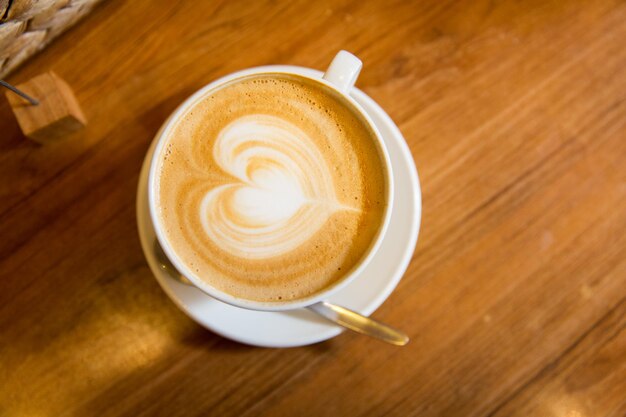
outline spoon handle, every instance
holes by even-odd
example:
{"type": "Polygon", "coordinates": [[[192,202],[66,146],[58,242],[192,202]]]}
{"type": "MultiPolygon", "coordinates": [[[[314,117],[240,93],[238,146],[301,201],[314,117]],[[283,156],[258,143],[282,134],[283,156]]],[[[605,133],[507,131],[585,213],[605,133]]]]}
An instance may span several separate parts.
{"type": "Polygon", "coordinates": [[[381,340],[394,345],[402,346],[408,344],[409,338],[406,334],[387,325],[365,316],[346,308],[332,304],[326,301],[322,301],[307,308],[331,321],[341,326],[349,329],[381,340]]]}
{"type": "MultiPolygon", "coordinates": [[[[408,343],[409,339],[407,335],[380,322],[362,315],[349,309],[332,304],[326,301],[323,301],[306,307],[312,311],[339,325],[349,329],[384,341],[395,345],[402,346],[408,343]]],[[[155,240],[154,245],[155,254],[162,269],[173,279],[186,285],[194,286],[188,279],[178,272],[166,256],[157,240],[155,240]]]]}

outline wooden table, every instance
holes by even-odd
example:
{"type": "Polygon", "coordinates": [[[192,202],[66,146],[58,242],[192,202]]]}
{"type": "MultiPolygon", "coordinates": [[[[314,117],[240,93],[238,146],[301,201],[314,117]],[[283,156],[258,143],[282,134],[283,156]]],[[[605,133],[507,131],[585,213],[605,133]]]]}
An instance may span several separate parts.
{"type": "Polygon", "coordinates": [[[72,85],[89,121],[88,127],[57,145],[39,146],[23,138],[5,100],[0,100],[0,416],[187,416],[222,415],[375,416],[625,416],[626,404],[626,5],[620,1],[446,2],[234,2],[110,0],[8,79],[16,84],[52,68],[72,85]],[[188,95],[216,77],[247,67],[278,62],[323,69],[340,47],[356,53],[365,63],[358,85],[390,113],[406,137],[420,173],[424,203],[421,235],[412,262],[401,284],[374,316],[409,332],[412,342],[402,349],[349,333],[313,346],[280,350],[243,346],[212,334],[182,314],[159,288],[144,260],[136,231],[135,192],[142,159],[153,136],[169,113],[188,95]]]}

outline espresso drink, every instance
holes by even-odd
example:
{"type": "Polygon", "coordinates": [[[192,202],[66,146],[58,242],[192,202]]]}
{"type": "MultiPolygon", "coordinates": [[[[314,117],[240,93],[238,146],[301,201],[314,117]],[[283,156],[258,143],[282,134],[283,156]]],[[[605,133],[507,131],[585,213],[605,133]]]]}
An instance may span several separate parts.
{"type": "Polygon", "coordinates": [[[308,297],[333,285],[353,269],[366,254],[378,234],[386,208],[386,173],[375,134],[364,119],[340,94],[318,82],[301,77],[277,73],[243,77],[220,87],[191,106],[169,132],[159,159],[156,183],[157,214],[167,240],[178,257],[200,279],[212,286],[237,298],[266,302],[283,302],[308,297]]]}

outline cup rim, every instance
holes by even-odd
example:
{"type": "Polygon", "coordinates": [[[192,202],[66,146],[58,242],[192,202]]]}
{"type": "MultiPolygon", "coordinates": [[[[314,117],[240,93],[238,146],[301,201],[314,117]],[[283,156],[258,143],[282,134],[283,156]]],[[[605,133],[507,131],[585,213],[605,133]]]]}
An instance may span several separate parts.
{"type": "Polygon", "coordinates": [[[369,115],[349,93],[341,91],[334,85],[321,77],[312,76],[309,68],[289,65],[268,65],[254,67],[234,72],[221,77],[205,85],[183,101],[169,116],[155,135],[155,145],[150,164],[148,176],[148,201],[150,216],[154,226],[155,234],[166,255],[180,273],[184,275],[196,287],[215,299],[237,307],[260,311],[284,311],[306,307],[326,299],[353,281],[365,268],[378,250],[389,226],[394,196],[393,172],[387,148],[377,127],[369,115]],[[377,146],[384,164],[386,192],[386,204],[382,222],[370,245],[361,260],[334,284],[307,297],[290,301],[266,302],[235,297],[210,285],[197,276],[178,257],[166,237],[161,227],[156,208],[156,172],[160,155],[168,133],[173,129],[186,110],[204,98],[210,92],[229,82],[252,75],[277,73],[301,77],[321,84],[338,94],[357,110],[375,134],[377,146]]]}

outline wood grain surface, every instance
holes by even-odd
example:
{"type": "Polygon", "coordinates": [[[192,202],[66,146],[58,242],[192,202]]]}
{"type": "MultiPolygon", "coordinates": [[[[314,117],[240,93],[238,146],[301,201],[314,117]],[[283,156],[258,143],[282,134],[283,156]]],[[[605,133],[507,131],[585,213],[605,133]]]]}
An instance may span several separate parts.
{"type": "Polygon", "coordinates": [[[5,99],[0,100],[0,416],[287,416],[536,416],[575,417],[626,416],[626,4],[622,1],[431,1],[413,2],[301,1],[287,2],[109,0],[7,80],[17,84],[49,69],[57,72],[74,90],[90,124],[56,145],[40,146],[24,138],[5,99]],[[374,316],[407,331],[412,341],[402,349],[349,333],[315,346],[279,350],[245,346],[218,337],[187,318],[164,294],[147,268],[136,233],[135,192],[142,158],[161,123],[182,100],[212,79],[249,66],[280,63],[323,69],[341,47],[356,53],[365,63],[357,85],[387,110],[405,135],[418,168],[423,189],[422,232],[405,279],[374,316]]]}

